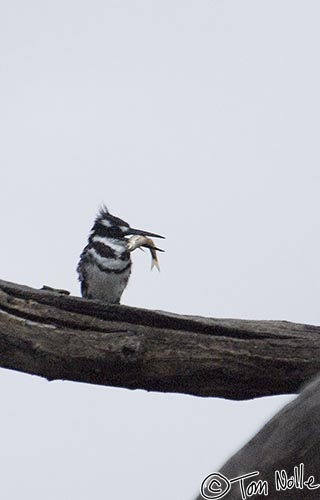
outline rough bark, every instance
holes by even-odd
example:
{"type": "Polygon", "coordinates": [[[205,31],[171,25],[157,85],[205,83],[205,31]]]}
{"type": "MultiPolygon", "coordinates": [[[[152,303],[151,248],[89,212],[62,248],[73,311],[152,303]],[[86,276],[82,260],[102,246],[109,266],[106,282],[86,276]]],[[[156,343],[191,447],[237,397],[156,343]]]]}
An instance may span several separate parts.
{"type": "Polygon", "coordinates": [[[320,327],[291,323],[283,321],[255,321],[232,319],[216,319],[179,315],[118,305],[111,305],[34,289],[0,280],[0,366],[45,377],[50,380],[63,379],[111,386],[167,392],[177,392],[201,396],[214,396],[240,400],[262,396],[297,392],[299,387],[320,371],[320,327]]]}
{"type": "MultiPolygon", "coordinates": [[[[219,472],[229,480],[253,472],[259,472],[258,476],[243,481],[244,488],[248,487],[251,481],[267,481],[268,487],[268,500],[319,500],[320,496],[320,380],[319,377],[306,387],[296,399],[287,405],[278,413],[239,451],[224,464],[219,472]],[[281,481],[277,480],[276,470],[280,473],[281,481]],[[310,476],[314,476],[314,480],[306,484],[310,476]],[[296,481],[290,481],[291,476],[295,476],[296,481]],[[285,488],[277,490],[276,485],[285,488]],[[314,489],[309,489],[312,482],[314,489]],[[285,474],[289,481],[285,482],[285,474]]],[[[228,500],[241,500],[245,498],[241,494],[239,481],[231,485],[231,491],[221,498],[228,500]]],[[[249,496],[253,499],[265,498],[265,495],[258,495],[249,496]]],[[[222,480],[220,484],[221,491],[225,491],[226,484],[222,480]]],[[[209,496],[207,498],[218,498],[218,494],[209,496]]],[[[200,494],[196,500],[204,499],[200,494]]],[[[206,445],[210,446],[209,440],[206,445]]]]}

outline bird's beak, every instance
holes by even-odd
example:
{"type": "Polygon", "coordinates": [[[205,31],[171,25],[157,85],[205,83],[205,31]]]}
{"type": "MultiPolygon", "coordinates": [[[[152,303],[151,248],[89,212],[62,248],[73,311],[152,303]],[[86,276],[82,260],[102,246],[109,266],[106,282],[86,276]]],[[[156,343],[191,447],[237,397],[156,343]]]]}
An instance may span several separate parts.
{"type": "Polygon", "coordinates": [[[137,235],[153,237],[165,239],[166,238],[162,236],[154,233],[136,229],[129,227],[127,230],[127,234],[132,235],[137,235]]]}

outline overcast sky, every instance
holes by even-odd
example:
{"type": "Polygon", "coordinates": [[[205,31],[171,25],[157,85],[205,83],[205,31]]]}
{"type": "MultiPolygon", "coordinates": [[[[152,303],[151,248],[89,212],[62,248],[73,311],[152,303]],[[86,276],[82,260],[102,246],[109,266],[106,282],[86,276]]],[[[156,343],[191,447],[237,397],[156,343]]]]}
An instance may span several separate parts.
{"type": "MultiPolygon", "coordinates": [[[[70,0],[40,1],[2,0],[0,4],[0,158],[1,278],[39,288],[45,283],[80,294],[75,268],[99,205],[105,202],[111,211],[136,227],[164,234],[166,253],[160,255],[161,272],[150,272],[150,254],[135,251],[133,276],[123,298],[124,304],[204,316],[261,319],[279,319],[316,324],[320,322],[319,212],[320,160],[319,123],[320,109],[319,82],[320,2],[287,0],[198,1],[70,0]]],[[[106,388],[68,382],[53,382],[1,369],[0,496],[8,500],[69,500],[77,499],[190,500],[197,494],[202,478],[214,471],[292,397],[287,396],[242,402],[106,388]]]]}

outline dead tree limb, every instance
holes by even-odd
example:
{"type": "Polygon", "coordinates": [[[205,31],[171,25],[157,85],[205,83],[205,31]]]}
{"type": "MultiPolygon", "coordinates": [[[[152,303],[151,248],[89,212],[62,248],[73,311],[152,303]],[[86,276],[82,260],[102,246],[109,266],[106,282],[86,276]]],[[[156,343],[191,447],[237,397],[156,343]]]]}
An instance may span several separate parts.
{"type": "MultiPolygon", "coordinates": [[[[229,480],[256,471],[260,474],[243,481],[243,486],[245,490],[251,481],[266,481],[270,500],[319,500],[320,494],[320,378],[318,377],[304,388],[299,396],[287,405],[280,411],[242,448],[225,463],[220,470],[220,474],[229,480]],[[295,480],[289,479],[294,476],[295,480]],[[308,478],[314,477],[313,481],[308,478]]],[[[224,496],[225,500],[240,500],[244,498],[240,489],[240,481],[233,483],[231,491],[224,496]]],[[[212,434],[212,444],[208,438],[207,446],[214,448],[214,433],[212,434]]],[[[221,480],[220,485],[221,492],[225,491],[225,481],[221,480]]],[[[266,496],[257,494],[249,498],[260,499],[266,496]]],[[[218,498],[218,494],[215,494],[206,498],[218,498]]],[[[196,500],[202,500],[203,496],[199,495],[196,500]]]]}
{"type": "Polygon", "coordinates": [[[202,396],[213,396],[239,400],[269,395],[296,393],[300,386],[320,371],[320,327],[291,323],[283,321],[255,321],[232,319],[215,319],[180,315],[116,305],[108,305],[98,302],[33,289],[0,280],[0,366],[45,377],[50,380],[61,379],[128,388],[167,392],[176,392],[202,396]]]}

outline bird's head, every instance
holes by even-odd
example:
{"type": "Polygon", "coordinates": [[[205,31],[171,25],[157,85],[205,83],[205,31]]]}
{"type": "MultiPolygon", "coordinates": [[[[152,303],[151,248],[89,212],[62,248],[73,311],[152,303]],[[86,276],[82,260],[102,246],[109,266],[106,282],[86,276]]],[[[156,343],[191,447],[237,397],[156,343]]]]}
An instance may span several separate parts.
{"type": "Polygon", "coordinates": [[[114,216],[108,211],[107,207],[103,206],[100,210],[94,225],[92,229],[95,233],[99,233],[103,236],[115,239],[123,239],[127,236],[136,235],[146,236],[151,237],[164,238],[164,237],[155,233],[133,228],[126,222],[119,218],[114,216]]]}

